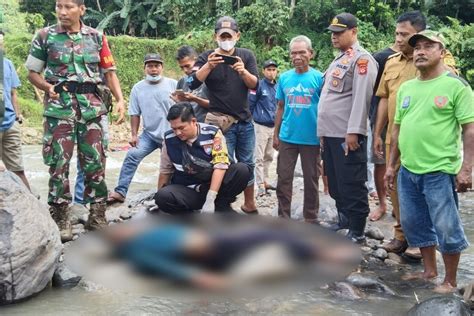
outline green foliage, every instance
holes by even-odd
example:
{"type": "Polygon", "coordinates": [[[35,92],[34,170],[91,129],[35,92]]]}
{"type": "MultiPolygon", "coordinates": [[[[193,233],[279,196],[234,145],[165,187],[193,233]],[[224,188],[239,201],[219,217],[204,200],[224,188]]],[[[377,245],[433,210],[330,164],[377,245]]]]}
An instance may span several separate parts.
{"type": "Polygon", "coordinates": [[[295,27],[307,29],[311,29],[314,31],[325,31],[329,23],[336,13],[336,7],[332,0],[322,0],[318,1],[310,0],[300,0],[296,5],[293,17],[291,21],[291,25],[295,27]]]}
{"type": "Polygon", "coordinates": [[[445,37],[447,41],[447,47],[455,58],[457,67],[466,78],[473,86],[474,82],[474,24],[463,25],[456,19],[448,17],[449,25],[439,28],[439,30],[445,37]]]}
{"type": "Polygon", "coordinates": [[[271,47],[282,43],[282,37],[288,30],[290,14],[290,10],[282,0],[257,0],[256,2],[239,10],[236,17],[239,22],[239,26],[241,31],[258,43],[271,47]]]}
{"type": "Polygon", "coordinates": [[[1,8],[3,11],[3,22],[0,28],[6,33],[12,33],[19,34],[28,32],[28,26],[26,22],[26,18],[28,14],[19,12],[19,5],[18,0],[1,0],[1,8]]]}
{"type": "Polygon", "coordinates": [[[42,28],[45,23],[45,21],[42,15],[38,13],[27,13],[25,16],[25,21],[27,25],[29,33],[33,33],[39,29],[42,28]]]}
{"type": "Polygon", "coordinates": [[[44,108],[42,104],[34,100],[29,99],[21,97],[18,97],[18,100],[22,115],[25,119],[25,125],[32,127],[41,127],[43,118],[43,110],[44,108]]]}

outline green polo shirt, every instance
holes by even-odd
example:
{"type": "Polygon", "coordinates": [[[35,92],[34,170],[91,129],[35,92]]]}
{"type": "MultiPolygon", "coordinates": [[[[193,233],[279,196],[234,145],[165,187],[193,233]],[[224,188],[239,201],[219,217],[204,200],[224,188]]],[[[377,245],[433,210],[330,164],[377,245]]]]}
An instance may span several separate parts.
{"type": "Polygon", "coordinates": [[[401,164],[412,173],[421,174],[436,172],[442,172],[454,175],[458,173],[462,165],[461,152],[461,126],[467,123],[474,122],[474,106],[472,90],[466,81],[447,72],[434,79],[424,81],[417,79],[409,80],[401,85],[397,95],[397,105],[394,123],[400,125],[400,130],[398,143],[401,154],[401,164]]]}

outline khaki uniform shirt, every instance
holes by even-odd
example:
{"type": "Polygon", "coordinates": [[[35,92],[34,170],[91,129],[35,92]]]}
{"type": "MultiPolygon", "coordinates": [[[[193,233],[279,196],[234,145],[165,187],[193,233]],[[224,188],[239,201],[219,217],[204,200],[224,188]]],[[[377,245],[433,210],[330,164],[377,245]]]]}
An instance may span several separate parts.
{"type": "Polygon", "coordinates": [[[367,135],[367,121],[370,104],[377,73],[378,65],[374,58],[356,42],[352,47],[337,56],[324,74],[324,84],[319,102],[317,132],[318,136],[335,137],[343,138],[349,133],[367,135]]]}
{"type": "MultiPolygon", "coordinates": [[[[403,53],[399,52],[390,56],[386,63],[383,74],[381,78],[380,83],[376,92],[376,96],[388,99],[388,127],[387,131],[386,144],[390,144],[391,140],[391,136],[396,109],[396,97],[400,85],[406,81],[413,79],[419,74],[417,69],[414,64],[412,57],[408,58],[403,53]]],[[[453,73],[457,73],[453,56],[448,52],[447,52],[444,59],[444,63],[448,66],[453,73]]]]}

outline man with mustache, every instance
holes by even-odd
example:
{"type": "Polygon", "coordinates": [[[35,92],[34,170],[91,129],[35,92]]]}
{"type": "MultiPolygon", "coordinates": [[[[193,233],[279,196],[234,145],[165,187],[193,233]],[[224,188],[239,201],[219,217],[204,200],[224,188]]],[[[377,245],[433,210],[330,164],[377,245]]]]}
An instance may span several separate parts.
{"type": "Polygon", "coordinates": [[[457,192],[463,192],[472,187],[472,169],[474,153],[474,107],[472,90],[465,80],[447,71],[443,62],[445,51],[445,40],[439,32],[426,30],[412,36],[408,41],[409,45],[414,48],[413,57],[415,66],[419,72],[418,77],[402,84],[398,92],[395,117],[391,137],[390,158],[385,177],[386,185],[392,188],[396,175],[397,161],[400,157],[401,165],[398,175],[398,190],[400,206],[400,220],[407,239],[410,246],[420,248],[423,259],[424,272],[405,275],[404,280],[417,278],[430,279],[437,277],[436,246],[442,254],[445,267],[444,281],[433,290],[439,293],[454,292],[457,286],[456,277],[460,254],[469,244],[464,233],[460,219],[457,192]],[[461,159],[461,130],[463,135],[463,143],[464,157],[461,159]]]}
{"type": "Polygon", "coordinates": [[[83,0],[57,0],[55,9],[58,20],[58,24],[41,29],[34,37],[29,55],[25,65],[29,71],[28,78],[33,85],[45,92],[43,152],[44,163],[49,166],[50,174],[48,200],[51,215],[59,227],[62,242],[72,240],[72,231],[69,219],[69,204],[72,199],[69,186],[69,166],[76,140],[80,164],[85,173],[84,202],[90,204],[90,215],[86,226],[90,229],[97,229],[107,225],[105,214],[106,208],[107,189],[105,179],[105,158],[101,117],[107,114],[108,110],[99,94],[98,85],[102,84],[101,73],[105,76],[106,82],[117,102],[116,109],[120,115],[118,122],[123,122],[125,114],[125,107],[113,57],[104,34],[83,24],[81,19],[86,10],[83,0]]]}
{"type": "MultiPolygon", "coordinates": [[[[394,119],[397,93],[401,84],[408,80],[415,78],[418,71],[413,61],[413,49],[408,43],[408,39],[413,35],[426,29],[426,19],[420,11],[412,11],[401,14],[397,20],[395,35],[395,40],[400,52],[390,56],[386,64],[376,95],[381,98],[377,110],[377,116],[374,133],[374,145],[373,152],[380,157],[384,155],[383,141],[381,136],[384,128],[388,125],[386,141],[386,154],[387,164],[390,159],[390,137],[394,119]]],[[[393,213],[397,221],[394,227],[394,238],[388,243],[382,246],[387,252],[404,253],[408,256],[417,259],[421,259],[421,254],[418,249],[414,248],[407,249],[408,246],[400,223],[399,206],[399,200],[395,181],[393,190],[390,190],[391,200],[393,208],[393,213]]],[[[444,54],[444,63],[454,69],[454,60],[450,54],[444,54]]],[[[400,163],[397,162],[395,170],[399,169],[400,163]]]]}
{"type": "Polygon", "coordinates": [[[373,57],[359,43],[357,37],[358,30],[356,17],[349,13],[341,13],[334,18],[328,28],[332,33],[331,39],[334,47],[339,50],[339,54],[334,60],[326,71],[318,109],[317,134],[322,139],[322,155],[324,163],[324,171],[328,178],[329,190],[330,195],[336,202],[339,218],[339,222],[330,228],[334,230],[349,229],[348,238],[357,243],[364,243],[364,231],[369,210],[368,197],[368,191],[365,183],[367,179],[367,121],[370,104],[377,73],[377,64],[373,57]]]}

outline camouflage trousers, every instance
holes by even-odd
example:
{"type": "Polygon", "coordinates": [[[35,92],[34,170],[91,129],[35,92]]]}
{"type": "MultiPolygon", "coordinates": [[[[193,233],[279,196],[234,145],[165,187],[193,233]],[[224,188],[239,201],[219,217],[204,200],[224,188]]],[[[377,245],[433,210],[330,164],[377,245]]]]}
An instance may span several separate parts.
{"type": "Polygon", "coordinates": [[[77,149],[79,162],[84,172],[84,203],[98,203],[106,200],[107,194],[107,189],[105,181],[105,155],[103,143],[103,129],[101,123],[101,116],[85,122],[79,122],[73,118],[61,119],[50,117],[45,117],[44,122],[43,151],[43,158],[44,162],[49,168],[49,172],[50,176],[49,181],[48,204],[57,204],[70,203],[72,200],[69,181],[69,171],[70,161],[72,157],[75,143],[77,143],[77,149]]]}

